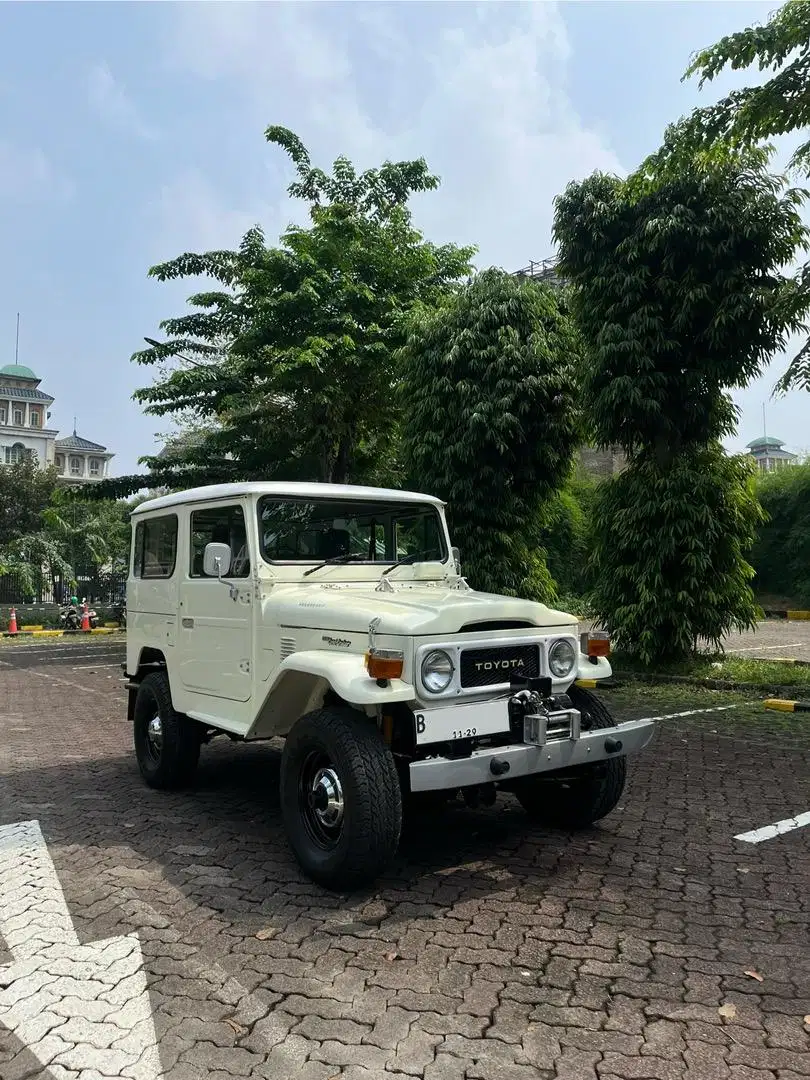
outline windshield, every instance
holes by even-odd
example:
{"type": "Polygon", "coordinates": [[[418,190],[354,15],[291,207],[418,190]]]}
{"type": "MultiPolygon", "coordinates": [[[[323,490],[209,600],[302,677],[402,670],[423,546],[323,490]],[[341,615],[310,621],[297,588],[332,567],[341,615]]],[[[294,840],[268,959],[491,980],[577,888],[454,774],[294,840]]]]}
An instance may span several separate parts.
{"type": "Polygon", "coordinates": [[[402,559],[413,561],[445,561],[447,552],[439,513],[433,505],[380,501],[281,499],[265,496],[259,502],[260,545],[263,558],[269,562],[306,563],[336,560],[358,563],[392,563],[402,559]]]}

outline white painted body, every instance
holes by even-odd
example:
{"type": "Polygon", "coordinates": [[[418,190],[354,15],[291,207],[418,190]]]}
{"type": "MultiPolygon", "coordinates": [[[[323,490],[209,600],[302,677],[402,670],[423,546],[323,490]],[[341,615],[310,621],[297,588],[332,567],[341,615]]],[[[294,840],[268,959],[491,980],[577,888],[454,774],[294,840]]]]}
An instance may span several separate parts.
{"type": "MultiPolygon", "coordinates": [[[[245,483],[192,490],[143,503],[133,513],[133,524],[170,513],[178,517],[177,557],[173,576],[158,580],[130,576],[128,587],[127,673],[134,677],[150,650],[159,650],[166,662],[174,708],[210,727],[249,739],[286,735],[300,716],[319,706],[330,687],[342,700],[373,716],[388,703],[403,703],[433,719],[436,732],[475,727],[480,733],[504,726],[509,683],[471,690],[455,685],[440,695],[431,695],[420,684],[418,669],[422,652],[435,645],[456,652],[460,647],[539,643],[546,676],[545,650],[552,641],[565,636],[578,651],[578,623],[575,617],[526,600],[471,591],[459,574],[453,558],[396,567],[381,585],[382,563],[326,566],[307,577],[303,573],[313,565],[268,563],[259,554],[257,502],[262,495],[344,498],[428,503],[436,507],[450,552],[443,504],[437,499],[413,493],[330,485],[245,483]],[[250,578],[229,581],[189,576],[190,511],[224,504],[243,506],[251,558],[250,578]],[[376,621],[375,646],[404,653],[403,676],[380,687],[365,667],[371,621],[376,621]],[[506,620],[530,623],[528,628],[462,631],[467,624],[506,620]],[[452,709],[458,708],[459,723],[454,725],[452,709]]],[[[612,673],[607,659],[591,660],[580,653],[579,665],[565,680],[554,680],[554,693],[564,692],[576,678],[603,679],[612,673]]]]}

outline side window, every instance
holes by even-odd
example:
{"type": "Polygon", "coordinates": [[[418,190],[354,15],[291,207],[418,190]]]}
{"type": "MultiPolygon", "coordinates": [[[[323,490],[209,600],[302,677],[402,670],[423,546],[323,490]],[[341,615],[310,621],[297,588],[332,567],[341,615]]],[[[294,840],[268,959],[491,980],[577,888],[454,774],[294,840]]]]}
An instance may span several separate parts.
{"type": "Polygon", "coordinates": [[[194,578],[204,577],[203,568],[204,549],[210,543],[222,543],[230,546],[231,556],[231,566],[227,578],[241,578],[248,577],[250,572],[250,558],[248,548],[244,515],[242,506],[234,505],[209,508],[191,512],[191,531],[190,576],[194,578]]]}
{"type": "Polygon", "coordinates": [[[133,576],[145,579],[167,579],[173,575],[176,563],[178,522],[177,515],[168,515],[138,522],[136,527],[134,541],[133,576]]]}

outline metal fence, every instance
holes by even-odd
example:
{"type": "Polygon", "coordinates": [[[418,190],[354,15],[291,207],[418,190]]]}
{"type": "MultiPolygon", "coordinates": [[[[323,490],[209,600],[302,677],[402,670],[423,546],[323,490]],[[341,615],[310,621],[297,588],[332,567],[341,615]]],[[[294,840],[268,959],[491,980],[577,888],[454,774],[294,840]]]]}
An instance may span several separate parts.
{"type": "Polygon", "coordinates": [[[73,593],[80,599],[86,598],[89,603],[107,606],[115,606],[125,598],[127,573],[95,573],[77,574],[74,584],[55,575],[44,573],[35,576],[35,581],[27,583],[20,575],[12,573],[0,575],[0,605],[43,605],[61,603],[73,593]]]}

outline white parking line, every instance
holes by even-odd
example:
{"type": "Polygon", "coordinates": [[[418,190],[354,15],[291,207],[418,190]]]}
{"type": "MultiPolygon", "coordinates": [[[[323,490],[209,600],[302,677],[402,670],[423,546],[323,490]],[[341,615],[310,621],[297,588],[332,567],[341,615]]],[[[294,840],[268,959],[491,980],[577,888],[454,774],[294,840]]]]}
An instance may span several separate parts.
{"type": "Polygon", "coordinates": [[[662,721],[677,718],[688,717],[693,715],[725,711],[738,708],[747,705],[757,704],[754,702],[743,702],[728,705],[689,710],[675,713],[642,718],[639,722],[652,721],[662,721]]]}
{"type": "Polygon", "coordinates": [[[810,812],[806,812],[791,818],[782,820],[774,824],[765,826],[745,833],[736,835],[733,839],[749,843],[757,843],[774,838],[785,833],[810,825],[810,812]]]}
{"type": "Polygon", "coordinates": [[[758,646],[742,647],[734,649],[725,648],[725,653],[736,653],[748,651],[761,651],[801,647],[807,644],[806,642],[796,642],[792,643],[767,646],[758,646]]]}

